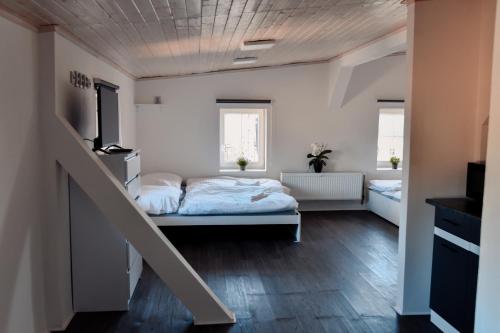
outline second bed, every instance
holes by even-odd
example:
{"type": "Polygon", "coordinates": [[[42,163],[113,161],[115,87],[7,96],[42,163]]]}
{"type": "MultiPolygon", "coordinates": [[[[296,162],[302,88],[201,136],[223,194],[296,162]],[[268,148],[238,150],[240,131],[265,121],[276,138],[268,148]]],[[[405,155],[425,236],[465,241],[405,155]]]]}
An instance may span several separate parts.
{"type": "Polygon", "coordinates": [[[399,226],[401,210],[401,206],[400,202],[401,198],[401,180],[370,180],[368,188],[368,209],[378,215],[392,223],[399,226]]]}

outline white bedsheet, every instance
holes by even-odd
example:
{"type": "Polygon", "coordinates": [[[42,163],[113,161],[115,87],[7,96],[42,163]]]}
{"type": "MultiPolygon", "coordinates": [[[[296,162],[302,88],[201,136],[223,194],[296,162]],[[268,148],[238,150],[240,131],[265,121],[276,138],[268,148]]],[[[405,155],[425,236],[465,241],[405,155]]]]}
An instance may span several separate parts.
{"type": "Polygon", "coordinates": [[[174,213],[178,212],[180,198],[182,194],[181,186],[182,178],[176,175],[167,173],[156,173],[143,176],[141,180],[141,188],[140,195],[137,202],[142,209],[147,213],[153,215],[158,215],[174,213]]]}
{"type": "Polygon", "coordinates": [[[370,179],[368,188],[371,189],[382,192],[389,191],[397,191],[401,190],[402,186],[402,181],[400,180],[371,180],[370,179]]]}
{"type": "Polygon", "coordinates": [[[288,194],[289,190],[276,180],[268,179],[251,179],[231,177],[215,177],[213,178],[202,178],[188,179],[186,190],[186,194],[179,209],[178,213],[182,215],[217,215],[238,214],[261,213],[275,212],[298,209],[298,202],[288,194]]]}

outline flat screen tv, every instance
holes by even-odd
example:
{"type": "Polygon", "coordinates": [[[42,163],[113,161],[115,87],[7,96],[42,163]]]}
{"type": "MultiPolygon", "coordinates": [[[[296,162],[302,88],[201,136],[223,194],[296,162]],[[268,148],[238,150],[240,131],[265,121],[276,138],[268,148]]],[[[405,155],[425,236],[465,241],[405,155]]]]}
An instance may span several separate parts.
{"type": "Polygon", "coordinates": [[[468,162],[467,175],[466,196],[470,198],[475,200],[482,201],[484,193],[485,173],[485,162],[479,162],[471,163],[473,162],[469,163],[468,162]]]}
{"type": "Polygon", "coordinates": [[[116,91],[118,87],[111,84],[108,85],[101,83],[95,85],[97,92],[97,137],[94,141],[94,148],[95,150],[112,145],[119,144],[120,137],[119,128],[119,118],[118,95],[116,91]]]}

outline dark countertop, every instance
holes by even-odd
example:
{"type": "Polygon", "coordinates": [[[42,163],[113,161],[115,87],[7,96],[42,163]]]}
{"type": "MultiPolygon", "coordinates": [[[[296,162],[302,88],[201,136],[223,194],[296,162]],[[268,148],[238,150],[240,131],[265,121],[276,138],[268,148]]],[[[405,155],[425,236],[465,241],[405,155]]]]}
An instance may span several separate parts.
{"type": "Polygon", "coordinates": [[[455,210],[469,216],[476,218],[481,219],[482,211],[482,203],[465,197],[461,198],[436,198],[426,199],[427,203],[437,207],[451,209],[455,210]]]}

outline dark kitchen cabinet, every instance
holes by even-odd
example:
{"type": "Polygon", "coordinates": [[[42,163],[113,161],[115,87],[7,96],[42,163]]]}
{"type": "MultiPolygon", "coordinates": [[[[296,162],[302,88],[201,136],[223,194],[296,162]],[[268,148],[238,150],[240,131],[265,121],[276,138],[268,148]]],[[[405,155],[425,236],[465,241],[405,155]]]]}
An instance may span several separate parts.
{"type": "Polygon", "coordinates": [[[430,199],[426,201],[436,207],[434,237],[430,302],[431,314],[431,321],[444,332],[474,332],[475,305],[479,256],[479,240],[481,220],[481,211],[476,202],[466,198],[454,198],[452,199],[430,199]]]}

